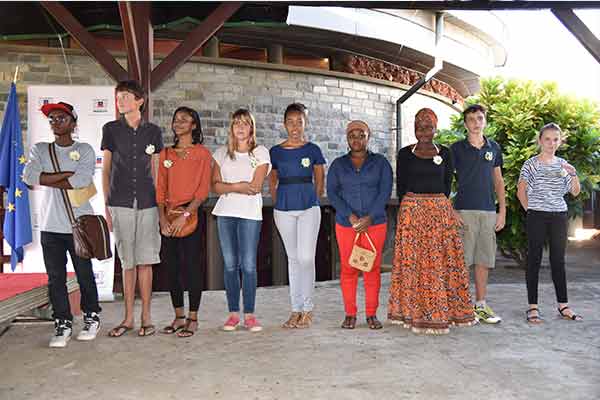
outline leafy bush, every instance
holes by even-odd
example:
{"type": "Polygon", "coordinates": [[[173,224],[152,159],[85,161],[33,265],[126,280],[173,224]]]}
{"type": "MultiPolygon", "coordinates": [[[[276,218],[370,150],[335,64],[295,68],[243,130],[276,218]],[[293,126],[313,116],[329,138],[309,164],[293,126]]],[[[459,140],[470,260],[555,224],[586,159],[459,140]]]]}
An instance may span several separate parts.
{"type": "MultiPolygon", "coordinates": [[[[502,148],[504,161],[503,174],[505,180],[507,208],[506,226],[498,235],[498,246],[503,254],[512,258],[522,265],[526,263],[527,249],[525,222],[525,213],[516,197],[517,185],[521,167],[526,160],[538,153],[537,136],[540,128],[545,124],[551,122],[559,123],[563,131],[565,142],[558,151],[557,155],[564,158],[576,168],[582,185],[582,193],[577,197],[567,196],[570,216],[582,215],[584,201],[589,199],[593,190],[597,190],[600,177],[600,109],[596,103],[560,94],[555,83],[542,83],[518,80],[509,80],[499,77],[482,79],[480,93],[467,99],[465,106],[478,103],[486,107],[488,111],[487,118],[486,136],[498,142],[502,148]]],[[[464,138],[466,134],[461,114],[453,116],[450,130],[440,130],[435,141],[448,146],[455,142],[464,138]]]]}

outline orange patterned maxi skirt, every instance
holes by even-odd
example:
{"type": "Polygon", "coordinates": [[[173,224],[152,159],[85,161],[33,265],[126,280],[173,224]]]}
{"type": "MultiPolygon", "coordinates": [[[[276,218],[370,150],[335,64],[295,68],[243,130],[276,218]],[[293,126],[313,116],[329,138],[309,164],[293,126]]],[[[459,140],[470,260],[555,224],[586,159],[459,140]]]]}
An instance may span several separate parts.
{"type": "Polygon", "coordinates": [[[454,215],[451,203],[443,194],[420,194],[408,193],[402,200],[398,216],[388,310],[388,318],[393,323],[401,324],[417,333],[440,334],[448,333],[450,325],[464,325],[469,326],[475,324],[474,313],[469,290],[469,275],[465,266],[463,248],[459,232],[459,224],[454,215]]]}

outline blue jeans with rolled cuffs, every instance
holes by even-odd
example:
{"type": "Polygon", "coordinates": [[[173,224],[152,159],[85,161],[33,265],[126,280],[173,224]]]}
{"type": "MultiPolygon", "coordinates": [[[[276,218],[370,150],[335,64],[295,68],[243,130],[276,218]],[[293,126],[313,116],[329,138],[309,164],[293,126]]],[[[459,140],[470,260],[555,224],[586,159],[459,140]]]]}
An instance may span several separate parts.
{"type": "Polygon", "coordinates": [[[257,250],[262,221],[233,217],[217,216],[217,227],[224,264],[224,280],[229,312],[240,312],[240,270],[242,277],[243,309],[244,313],[254,313],[257,281],[257,250]]]}

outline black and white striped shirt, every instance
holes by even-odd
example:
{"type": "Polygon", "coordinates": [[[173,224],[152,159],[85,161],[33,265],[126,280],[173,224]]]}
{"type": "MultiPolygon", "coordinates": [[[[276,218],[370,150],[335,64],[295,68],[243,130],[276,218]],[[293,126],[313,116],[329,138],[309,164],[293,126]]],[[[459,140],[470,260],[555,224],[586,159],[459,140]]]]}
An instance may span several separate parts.
{"type": "Polygon", "coordinates": [[[528,209],[537,211],[556,212],[562,212],[567,211],[567,206],[564,196],[571,190],[572,178],[561,165],[567,163],[564,159],[557,157],[549,164],[544,163],[536,156],[526,161],[521,170],[519,180],[523,180],[527,185],[528,209]]]}

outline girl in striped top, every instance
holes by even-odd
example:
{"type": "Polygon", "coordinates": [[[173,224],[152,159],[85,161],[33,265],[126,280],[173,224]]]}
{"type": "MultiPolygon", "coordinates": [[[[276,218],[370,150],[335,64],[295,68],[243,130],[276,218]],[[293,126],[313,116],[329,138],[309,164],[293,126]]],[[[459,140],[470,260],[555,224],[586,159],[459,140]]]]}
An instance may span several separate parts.
{"type": "Polygon", "coordinates": [[[562,131],[556,123],[549,123],[540,130],[538,141],[540,148],[540,154],[527,160],[522,167],[518,183],[517,195],[523,208],[527,211],[528,262],[526,274],[526,278],[529,306],[527,313],[527,321],[531,323],[542,323],[538,307],[538,280],[544,244],[549,236],[550,262],[558,305],[558,311],[563,318],[576,321],[583,319],[568,307],[565,267],[565,252],[567,240],[567,206],[564,196],[569,193],[576,197],[580,192],[580,185],[575,168],[562,158],[556,157],[555,153],[560,145],[562,131]]]}

